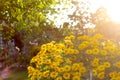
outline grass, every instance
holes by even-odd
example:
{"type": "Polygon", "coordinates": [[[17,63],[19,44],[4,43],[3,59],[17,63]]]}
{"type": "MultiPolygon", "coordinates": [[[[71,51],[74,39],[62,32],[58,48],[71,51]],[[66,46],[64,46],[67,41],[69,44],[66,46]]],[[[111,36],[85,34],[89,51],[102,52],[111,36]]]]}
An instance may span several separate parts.
{"type": "Polygon", "coordinates": [[[27,70],[16,70],[11,72],[9,77],[3,80],[28,80],[27,74],[27,70]]]}

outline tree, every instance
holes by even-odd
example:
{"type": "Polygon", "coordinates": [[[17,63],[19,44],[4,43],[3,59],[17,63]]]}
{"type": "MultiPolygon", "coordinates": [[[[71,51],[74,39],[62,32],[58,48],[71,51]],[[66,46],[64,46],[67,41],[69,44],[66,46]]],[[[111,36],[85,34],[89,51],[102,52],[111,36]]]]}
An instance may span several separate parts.
{"type": "Polygon", "coordinates": [[[91,15],[89,2],[87,1],[82,0],[80,1],[73,0],[72,3],[72,4],[75,8],[74,12],[72,13],[74,14],[68,15],[72,22],[72,24],[76,23],[77,24],[73,26],[73,29],[75,29],[75,33],[77,29],[78,31],[77,30],[78,34],[78,35],[82,35],[87,33],[83,31],[85,31],[84,26],[85,28],[86,24],[91,23],[91,15]]]}
{"type": "Polygon", "coordinates": [[[45,25],[47,17],[46,18],[46,14],[50,12],[51,11],[52,13],[52,8],[50,6],[53,4],[54,5],[56,1],[54,0],[44,0],[46,1],[40,0],[6,0],[8,1],[4,0],[0,0],[0,22],[3,26],[4,31],[3,29],[4,39],[6,40],[10,40],[14,35],[14,31],[11,29],[16,29],[14,30],[24,34],[24,35],[27,39],[29,38],[27,38],[29,34],[33,34],[33,31],[35,36],[38,32],[39,32],[41,27],[43,26],[41,25],[45,25]],[[38,30],[36,31],[34,31],[34,28],[38,30]],[[7,32],[9,31],[10,33],[7,32]]]}
{"type": "Polygon", "coordinates": [[[34,22],[38,21],[42,21],[46,19],[46,17],[45,17],[48,12],[49,12],[50,8],[49,6],[54,3],[55,3],[55,0],[44,0],[46,1],[40,0],[33,0],[35,1],[31,0],[13,0],[15,1],[11,0],[6,0],[8,1],[4,0],[1,0],[0,3],[0,11],[1,9],[0,14],[0,20],[4,20],[7,24],[11,25],[12,24],[16,24],[16,26],[18,28],[17,26],[19,26],[19,28],[21,28],[28,26],[33,25],[34,22]]]}
{"type": "Polygon", "coordinates": [[[107,9],[103,7],[99,7],[101,8],[98,8],[96,12],[92,14],[92,23],[97,24],[95,25],[99,25],[102,24],[106,22],[110,22],[111,21],[110,17],[107,12],[107,9]]]}
{"type": "Polygon", "coordinates": [[[21,31],[21,30],[23,31],[32,32],[33,27],[37,27],[39,31],[39,26],[40,28],[42,23],[43,25],[45,21],[46,23],[46,14],[50,12],[51,11],[53,10],[51,9],[50,5],[55,4],[55,0],[44,0],[46,1],[40,0],[6,0],[8,1],[4,0],[0,0],[0,22],[1,24],[4,20],[4,24],[17,30],[17,31],[21,31]]]}
{"type": "MultiPolygon", "coordinates": [[[[32,41],[33,37],[33,36],[37,35],[36,36],[43,30],[41,28],[45,25],[49,24],[48,23],[47,17],[46,17],[49,12],[53,12],[55,11],[51,8],[51,4],[52,5],[56,4],[56,0],[6,0],[8,1],[4,0],[0,0],[0,25],[2,24],[3,31],[2,33],[6,42],[10,40],[11,40],[12,43],[12,40],[10,39],[14,38],[14,40],[16,40],[18,44],[14,45],[17,46],[19,46],[19,48],[23,48],[23,44],[20,43],[24,42],[22,43],[25,43],[25,47],[28,47],[27,43],[30,41],[32,41]],[[21,37],[17,35],[22,35],[22,42],[21,40],[20,41],[21,37]],[[15,38],[16,37],[18,38],[15,38]]],[[[15,57],[18,58],[19,54],[17,54],[17,56],[10,57],[12,56],[8,56],[6,59],[6,60],[10,60],[12,62],[11,60],[15,58],[12,58],[15,57]]],[[[6,44],[8,46],[4,48],[8,50],[9,50],[10,55],[14,52],[10,52],[10,50],[8,49],[13,49],[11,48],[15,46],[10,47],[6,44]]],[[[25,53],[27,53],[26,50],[28,50],[28,48],[26,48],[25,51],[25,53]]],[[[22,58],[20,61],[23,61],[24,62],[22,58]]],[[[27,55],[28,57],[28,54],[24,54],[27,55]]],[[[51,23],[50,20],[49,23],[51,23]]],[[[23,58],[25,57],[23,56],[22,56],[23,58]]],[[[26,58],[28,58],[27,56],[26,58]]]]}

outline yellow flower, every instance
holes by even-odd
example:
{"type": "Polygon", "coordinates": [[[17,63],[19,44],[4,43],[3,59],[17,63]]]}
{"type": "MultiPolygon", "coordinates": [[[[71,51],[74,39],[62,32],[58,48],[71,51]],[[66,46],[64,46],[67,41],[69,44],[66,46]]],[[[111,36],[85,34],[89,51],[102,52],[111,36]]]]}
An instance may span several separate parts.
{"type": "Polygon", "coordinates": [[[99,65],[99,59],[98,58],[94,58],[94,59],[91,63],[92,66],[95,67],[99,65]]]}
{"type": "Polygon", "coordinates": [[[92,61],[99,62],[99,58],[94,58],[94,60],[92,61]]]}
{"type": "Polygon", "coordinates": [[[46,45],[47,44],[44,44],[41,46],[41,50],[45,50],[47,48],[46,45]]]}
{"type": "Polygon", "coordinates": [[[66,40],[70,40],[70,36],[66,36],[65,39],[66,40]]]}
{"type": "Polygon", "coordinates": [[[70,54],[76,54],[74,52],[76,51],[73,49],[68,49],[70,50],[70,54]]]}
{"type": "Polygon", "coordinates": [[[78,58],[74,55],[70,57],[70,60],[73,61],[77,59],[78,58]]]}
{"type": "Polygon", "coordinates": [[[49,76],[50,71],[48,70],[44,72],[43,73],[43,77],[45,77],[45,78],[49,76]]]}
{"type": "Polygon", "coordinates": [[[74,50],[74,54],[78,54],[80,52],[78,50],[74,50]]]}
{"type": "Polygon", "coordinates": [[[73,44],[71,40],[64,40],[65,42],[65,44],[69,45],[73,45],[73,44]]]}
{"type": "Polygon", "coordinates": [[[41,59],[40,59],[37,61],[37,65],[42,65],[43,64],[43,60],[41,59]]]}
{"type": "Polygon", "coordinates": [[[82,44],[84,44],[88,45],[90,43],[87,41],[83,41],[82,44]]]}
{"type": "Polygon", "coordinates": [[[97,77],[100,79],[104,79],[105,75],[105,73],[103,72],[99,72],[101,73],[98,73],[97,77]]]}
{"type": "Polygon", "coordinates": [[[115,51],[115,46],[109,46],[108,49],[110,53],[114,53],[115,51]]]}
{"type": "Polygon", "coordinates": [[[72,70],[74,71],[79,70],[80,67],[78,63],[74,63],[72,66],[72,70]]]}
{"type": "Polygon", "coordinates": [[[55,44],[57,42],[55,41],[51,41],[51,44],[55,44]]]}
{"type": "Polygon", "coordinates": [[[66,35],[65,40],[74,40],[75,38],[75,36],[73,35],[69,35],[71,36],[67,36],[66,35]]]}
{"type": "Polygon", "coordinates": [[[101,55],[107,56],[106,55],[108,54],[106,50],[102,50],[100,51],[101,55]]]}
{"type": "Polygon", "coordinates": [[[71,70],[71,66],[67,65],[64,66],[64,71],[66,71],[66,72],[71,70]]]}
{"type": "Polygon", "coordinates": [[[60,55],[55,55],[54,61],[55,60],[57,62],[62,63],[63,61],[63,57],[60,55]]]}
{"type": "Polygon", "coordinates": [[[58,77],[54,80],[63,80],[62,77],[58,77]]]}
{"type": "Polygon", "coordinates": [[[57,49],[64,49],[65,47],[65,45],[61,43],[55,45],[57,49]]]}
{"type": "Polygon", "coordinates": [[[71,35],[69,36],[71,40],[74,40],[75,38],[75,36],[73,35],[71,35]]]}
{"type": "Polygon", "coordinates": [[[49,65],[52,63],[50,59],[48,59],[44,62],[49,65]]]}
{"type": "Polygon", "coordinates": [[[120,72],[119,71],[117,75],[120,76],[120,72]]]}
{"type": "Polygon", "coordinates": [[[53,45],[50,43],[49,43],[45,46],[47,46],[47,50],[50,51],[52,50],[53,45]]]}
{"type": "Polygon", "coordinates": [[[63,76],[64,79],[68,79],[69,80],[70,78],[70,73],[64,73],[63,76]]]}
{"type": "Polygon", "coordinates": [[[31,66],[28,66],[27,69],[29,71],[31,71],[35,69],[31,66]]]}
{"type": "Polygon", "coordinates": [[[36,57],[33,57],[30,62],[31,63],[37,62],[38,60],[37,61],[36,57]]]}
{"type": "Polygon", "coordinates": [[[98,48],[94,48],[92,51],[94,55],[95,53],[95,55],[99,53],[99,49],[98,48]]]}
{"type": "Polygon", "coordinates": [[[118,76],[117,75],[116,80],[120,80],[120,76],[118,76]]]}
{"type": "Polygon", "coordinates": [[[51,72],[50,75],[51,78],[56,78],[56,77],[58,74],[58,72],[51,72]]]}
{"type": "Polygon", "coordinates": [[[80,80],[80,76],[73,76],[72,80],[80,80]]]}
{"type": "Polygon", "coordinates": [[[92,50],[86,50],[85,53],[88,54],[92,54],[92,50]]]}
{"type": "Polygon", "coordinates": [[[64,51],[61,50],[63,49],[56,49],[55,52],[56,53],[52,52],[52,54],[56,54],[55,53],[58,54],[64,51]]]}
{"type": "Polygon", "coordinates": [[[85,73],[87,71],[85,67],[80,67],[79,70],[80,73],[85,73]]]}
{"type": "Polygon", "coordinates": [[[115,63],[115,66],[118,68],[120,68],[120,61],[119,61],[115,63]]]}
{"type": "Polygon", "coordinates": [[[87,44],[81,43],[83,44],[79,44],[78,48],[81,50],[83,50],[87,48],[89,46],[87,44]]]}
{"type": "Polygon", "coordinates": [[[114,72],[110,72],[109,75],[111,78],[116,76],[117,74],[117,72],[115,70],[114,72]]]}
{"type": "Polygon", "coordinates": [[[82,73],[78,71],[74,72],[75,71],[71,72],[72,76],[77,76],[81,77],[82,75],[82,73]]]}
{"type": "Polygon", "coordinates": [[[97,68],[98,71],[104,71],[105,70],[105,66],[103,65],[99,65],[97,68]]]}
{"type": "Polygon", "coordinates": [[[92,38],[90,42],[90,46],[93,48],[96,48],[100,45],[98,41],[97,40],[92,38]]]}
{"type": "Polygon", "coordinates": [[[92,72],[95,77],[97,74],[97,70],[95,69],[93,69],[92,72]]]}
{"type": "Polygon", "coordinates": [[[41,74],[41,72],[39,70],[35,69],[33,73],[34,76],[38,76],[37,75],[41,74]]]}
{"type": "Polygon", "coordinates": [[[33,76],[29,79],[31,80],[35,80],[36,76],[33,76]]]}
{"type": "Polygon", "coordinates": [[[28,73],[28,77],[30,77],[34,71],[35,70],[32,66],[28,66],[27,68],[29,75],[28,73]]]}
{"type": "Polygon", "coordinates": [[[94,68],[95,67],[99,65],[99,62],[95,61],[97,62],[93,61],[92,60],[91,64],[94,68]]]}
{"type": "Polygon", "coordinates": [[[120,80],[116,78],[118,77],[113,77],[109,80],[120,80]]]}
{"type": "Polygon", "coordinates": [[[86,35],[82,36],[80,36],[76,39],[81,40],[89,40],[90,37],[86,35]]]}
{"type": "Polygon", "coordinates": [[[111,64],[108,62],[104,62],[104,66],[107,68],[110,68],[111,64]]]}
{"type": "Polygon", "coordinates": [[[50,80],[48,79],[59,80],[79,80],[83,78],[81,77],[87,77],[87,75],[86,75],[89,69],[93,70],[92,71],[93,76],[99,80],[104,79],[105,75],[109,74],[108,78],[112,80],[115,78],[118,80],[120,79],[120,74],[119,70],[115,72],[110,72],[109,70],[111,68],[113,67],[112,71],[113,70],[118,70],[116,69],[120,68],[120,61],[112,64],[115,66],[110,66],[113,65],[109,62],[106,62],[112,60],[111,56],[115,58],[114,59],[117,57],[119,57],[117,53],[120,51],[118,47],[120,46],[116,46],[117,44],[112,43],[107,43],[107,41],[102,39],[100,35],[92,37],[84,36],[79,37],[79,41],[73,41],[73,39],[76,37],[72,36],[67,36],[64,43],[57,43],[53,41],[53,42],[46,44],[44,44],[42,45],[40,50],[36,56],[31,59],[30,64],[30,65],[34,64],[33,67],[31,66],[28,67],[28,77],[32,79],[32,80],[39,79],[39,80],[43,79],[50,80]],[[79,56],[79,52],[82,52],[83,54],[80,55],[79,56]],[[79,61],[75,61],[77,60],[78,57],[79,59],[79,61]],[[106,73],[105,74],[107,68],[108,72],[106,73]],[[117,55],[113,54],[110,53],[116,53],[116,54],[117,55]],[[104,56],[105,58],[102,57],[104,56]],[[75,42],[75,44],[73,43],[75,42]],[[103,41],[103,45],[102,43],[103,41]],[[85,63],[85,67],[84,65],[85,63]],[[98,39],[95,39],[96,38],[98,39]],[[80,56],[82,57],[79,57],[80,56]],[[100,58],[97,58],[98,57],[100,58]],[[80,61],[82,62],[79,62],[80,61]]]}
{"type": "Polygon", "coordinates": [[[64,72],[65,71],[64,68],[58,68],[58,72],[64,72]]]}
{"type": "Polygon", "coordinates": [[[55,62],[51,62],[53,63],[49,66],[54,69],[58,67],[59,65],[59,63],[55,62]]]}
{"type": "Polygon", "coordinates": [[[67,64],[71,64],[72,62],[70,59],[66,59],[66,62],[67,64]]]}
{"type": "Polygon", "coordinates": [[[66,48],[62,51],[66,54],[69,54],[71,52],[66,48]]]}

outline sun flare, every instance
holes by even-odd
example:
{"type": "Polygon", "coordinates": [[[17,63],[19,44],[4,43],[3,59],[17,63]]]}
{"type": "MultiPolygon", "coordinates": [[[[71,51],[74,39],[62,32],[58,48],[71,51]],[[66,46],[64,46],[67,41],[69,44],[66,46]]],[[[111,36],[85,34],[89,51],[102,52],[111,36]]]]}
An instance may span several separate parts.
{"type": "Polygon", "coordinates": [[[112,20],[116,22],[120,22],[120,12],[119,7],[120,9],[120,4],[118,0],[110,0],[106,2],[107,3],[103,5],[107,8],[108,13],[112,20]]]}
{"type": "Polygon", "coordinates": [[[119,22],[120,24],[120,8],[119,10],[120,6],[119,0],[98,0],[100,1],[96,0],[91,0],[94,6],[95,8],[95,6],[98,7],[98,5],[101,6],[105,7],[107,10],[108,14],[112,20],[112,21],[117,22],[119,22]]]}
{"type": "Polygon", "coordinates": [[[116,22],[120,22],[120,8],[119,10],[120,6],[120,1],[118,0],[101,0],[100,4],[101,2],[101,6],[105,7],[107,10],[108,14],[110,17],[112,21],[116,22]]]}
{"type": "Polygon", "coordinates": [[[120,23],[120,11],[116,10],[112,9],[114,10],[108,10],[108,13],[113,21],[118,22],[120,23]]]}

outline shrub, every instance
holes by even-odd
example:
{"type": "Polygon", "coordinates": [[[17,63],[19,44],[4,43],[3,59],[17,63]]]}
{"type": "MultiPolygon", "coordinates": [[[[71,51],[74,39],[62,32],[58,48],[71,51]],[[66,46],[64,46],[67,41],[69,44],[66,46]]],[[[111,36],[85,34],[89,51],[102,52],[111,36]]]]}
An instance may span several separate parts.
{"type": "Polygon", "coordinates": [[[115,40],[110,40],[106,38],[99,34],[97,34],[92,37],[86,35],[77,37],[73,36],[73,35],[65,37],[64,41],[59,43],[56,43],[55,41],[45,44],[42,45],[40,50],[37,54],[37,55],[32,58],[28,67],[28,77],[32,80],[76,80],[94,78],[92,79],[98,80],[102,79],[106,80],[107,79],[112,80],[114,79],[119,80],[120,70],[119,71],[120,65],[120,61],[119,56],[120,58],[120,53],[119,44],[114,41],[115,40]]]}

